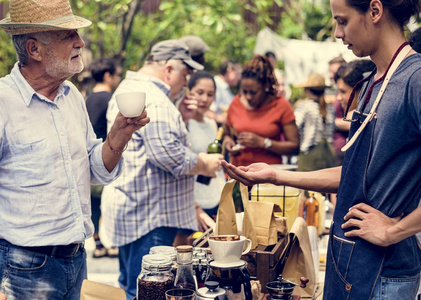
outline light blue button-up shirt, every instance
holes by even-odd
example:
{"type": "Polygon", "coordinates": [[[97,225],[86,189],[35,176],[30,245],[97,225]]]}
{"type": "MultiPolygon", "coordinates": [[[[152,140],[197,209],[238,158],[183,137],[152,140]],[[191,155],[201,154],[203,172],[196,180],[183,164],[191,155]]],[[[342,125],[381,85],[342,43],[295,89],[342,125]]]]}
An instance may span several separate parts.
{"type": "Polygon", "coordinates": [[[91,221],[90,183],[108,184],[118,176],[122,167],[122,159],[110,174],[106,169],[102,159],[102,141],[97,139],[90,123],[83,98],[74,85],[67,81],[60,85],[54,102],[35,92],[21,74],[18,63],[16,63],[10,75],[0,79],[0,237],[15,245],[28,246],[65,245],[76,242],[81,242],[93,235],[93,225],[91,221]]]}

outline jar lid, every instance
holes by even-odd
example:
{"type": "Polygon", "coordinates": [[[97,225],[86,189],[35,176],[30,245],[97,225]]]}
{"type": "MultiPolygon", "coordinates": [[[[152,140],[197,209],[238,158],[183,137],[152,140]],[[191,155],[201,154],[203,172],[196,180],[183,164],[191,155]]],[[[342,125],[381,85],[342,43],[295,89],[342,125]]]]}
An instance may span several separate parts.
{"type": "Polygon", "coordinates": [[[154,269],[152,268],[163,269],[169,268],[172,266],[172,262],[171,258],[161,254],[148,254],[143,256],[142,261],[142,267],[146,269],[154,269]]]}
{"type": "Polygon", "coordinates": [[[171,246],[155,246],[150,248],[149,254],[156,254],[169,255],[174,261],[176,258],[176,248],[171,246]]]}
{"type": "Polygon", "coordinates": [[[190,245],[181,245],[176,247],[177,252],[182,252],[180,253],[189,252],[193,252],[193,247],[190,245]]]}

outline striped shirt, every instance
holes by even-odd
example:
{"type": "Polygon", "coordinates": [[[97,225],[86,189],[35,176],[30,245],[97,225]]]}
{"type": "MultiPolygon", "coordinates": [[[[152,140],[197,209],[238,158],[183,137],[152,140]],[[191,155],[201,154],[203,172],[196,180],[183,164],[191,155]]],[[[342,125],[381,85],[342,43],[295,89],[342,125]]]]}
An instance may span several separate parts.
{"type": "Polygon", "coordinates": [[[153,77],[147,76],[137,72],[128,71],[125,79],[121,82],[109,103],[107,118],[109,126],[114,119],[118,111],[115,99],[115,94],[132,91],[139,91],[146,92],[146,109],[151,120],[149,124],[134,133],[124,154],[125,163],[122,175],[110,185],[105,187],[102,196],[102,213],[106,235],[114,246],[120,246],[133,242],[157,228],[162,227],[173,227],[196,230],[197,224],[194,200],[194,176],[187,175],[197,163],[197,155],[190,150],[187,129],[178,110],[168,97],[169,87],[163,82],[153,77]]]}
{"type": "Polygon", "coordinates": [[[121,169],[122,159],[110,174],[105,167],[102,158],[102,140],[97,139],[91,125],[82,96],[71,82],[65,81],[59,87],[54,102],[35,92],[22,75],[17,62],[9,75],[0,80],[0,238],[20,246],[34,246],[65,245],[76,242],[81,242],[92,236],[94,230],[91,218],[90,191],[90,182],[97,184],[107,184],[117,177],[121,169]]]}
{"type": "Polygon", "coordinates": [[[319,105],[316,101],[309,99],[305,99],[297,101],[294,111],[297,126],[299,130],[300,142],[300,152],[307,153],[311,148],[315,146],[325,137],[330,144],[333,138],[334,122],[334,113],[331,105],[327,105],[327,114],[325,123],[324,123],[320,112],[319,105]]]}

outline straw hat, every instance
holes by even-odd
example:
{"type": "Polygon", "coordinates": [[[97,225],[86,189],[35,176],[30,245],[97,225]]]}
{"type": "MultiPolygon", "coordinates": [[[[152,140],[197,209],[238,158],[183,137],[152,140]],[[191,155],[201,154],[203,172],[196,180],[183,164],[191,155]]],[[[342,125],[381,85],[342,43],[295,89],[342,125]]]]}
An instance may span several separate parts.
{"type": "Polygon", "coordinates": [[[304,82],[292,85],[297,88],[304,87],[302,88],[307,88],[322,89],[330,87],[326,85],[325,82],[325,78],[323,75],[316,73],[311,73],[305,82],[304,82]]]}
{"type": "Polygon", "coordinates": [[[0,21],[0,27],[8,34],[15,35],[54,30],[66,30],[82,28],[92,24],[89,20],[73,15],[73,13],[68,0],[10,0],[10,18],[6,18],[0,21]]]}

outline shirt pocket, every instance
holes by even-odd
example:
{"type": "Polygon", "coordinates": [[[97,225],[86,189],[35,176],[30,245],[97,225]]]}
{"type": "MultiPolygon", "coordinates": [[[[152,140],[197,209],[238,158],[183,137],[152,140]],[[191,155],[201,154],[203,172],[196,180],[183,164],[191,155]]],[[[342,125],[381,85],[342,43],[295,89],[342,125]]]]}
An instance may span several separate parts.
{"type": "Polygon", "coordinates": [[[13,165],[15,166],[13,172],[15,181],[19,186],[24,187],[42,186],[51,183],[55,176],[52,155],[47,139],[42,139],[25,143],[15,143],[10,145],[12,156],[13,165]]]}

